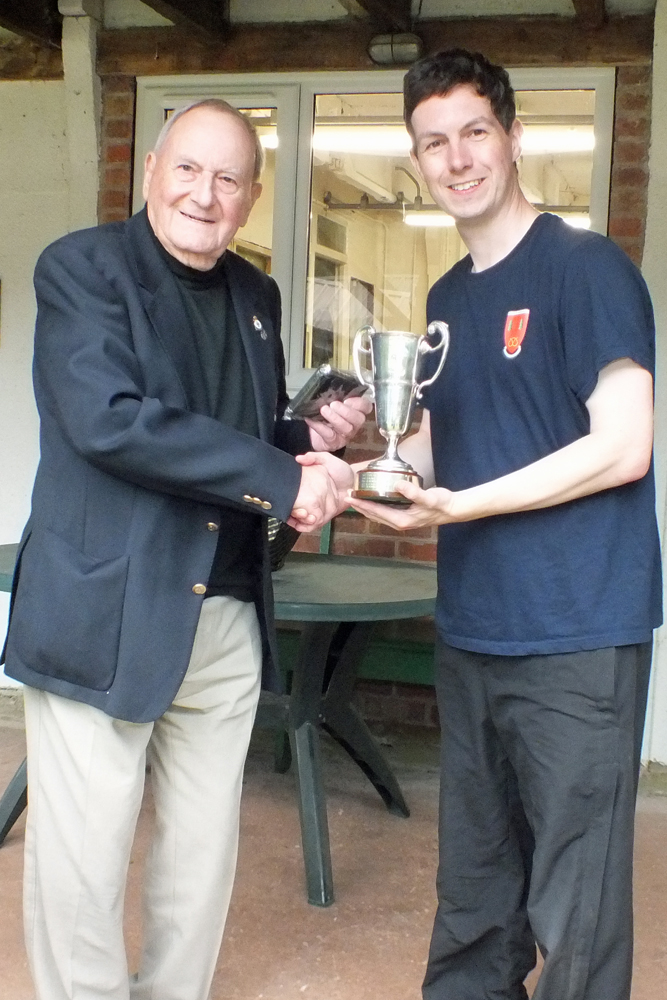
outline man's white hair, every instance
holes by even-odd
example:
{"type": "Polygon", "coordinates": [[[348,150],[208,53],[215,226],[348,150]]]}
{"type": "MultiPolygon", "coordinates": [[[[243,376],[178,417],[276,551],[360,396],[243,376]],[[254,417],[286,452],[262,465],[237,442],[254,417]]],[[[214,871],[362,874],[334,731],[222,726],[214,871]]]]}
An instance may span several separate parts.
{"type": "Polygon", "coordinates": [[[153,149],[153,153],[159,153],[176,121],[192,110],[201,107],[211,109],[239,120],[245,129],[253,143],[255,152],[254,160],[253,181],[259,181],[264,165],[264,151],[255,127],[247,116],[227,102],[219,98],[210,98],[192,102],[177,110],[166,120],[159,133],[153,149]]]}

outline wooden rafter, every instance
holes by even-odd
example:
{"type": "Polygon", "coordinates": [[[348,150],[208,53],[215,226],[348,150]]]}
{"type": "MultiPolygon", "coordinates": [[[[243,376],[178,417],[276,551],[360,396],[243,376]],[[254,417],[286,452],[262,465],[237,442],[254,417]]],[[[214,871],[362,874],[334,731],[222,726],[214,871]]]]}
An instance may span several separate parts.
{"type": "Polygon", "coordinates": [[[174,22],[176,26],[197,30],[220,39],[226,37],[229,32],[229,0],[141,0],[148,6],[164,17],[174,22]]]}
{"type": "Polygon", "coordinates": [[[411,28],[411,0],[355,0],[356,6],[360,7],[370,15],[376,27],[387,32],[408,32],[411,28]]]}
{"type": "MultiPolygon", "coordinates": [[[[276,71],[377,69],[366,52],[375,30],[372,25],[358,21],[309,24],[271,25],[235,25],[229,41],[223,45],[213,40],[196,40],[176,28],[105,31],[100,34],[98,44],[98,70],[100,74],[156,75],[177,73],[234,72],[256,73],[276,71]]],[[[653,44],[653,15],[640,15],[623,18],[609,18],[598,32],[583,32],[574,18],[481,18],[420,22],[418,29],[426,53],[459,46],[482,52],[493,61],[509,67],[525,66],[645,65],[651,63],[653,44]]]]}
{"type": "Polygon", "coordinates": [[[572,0],[575,11],[577,21],[584,27],[594,29],[600,28],[604,23],[606,19],[606,5],[605,0],[572,0]]]}
{"type": "Polygon", "coordinates": [[[14,0],[0,0],[0,26],[29,39],[36,42],[58,48],[61,46],[62,20],[58,12],[57,0],[23,0],[19,3],[14,0]]]}

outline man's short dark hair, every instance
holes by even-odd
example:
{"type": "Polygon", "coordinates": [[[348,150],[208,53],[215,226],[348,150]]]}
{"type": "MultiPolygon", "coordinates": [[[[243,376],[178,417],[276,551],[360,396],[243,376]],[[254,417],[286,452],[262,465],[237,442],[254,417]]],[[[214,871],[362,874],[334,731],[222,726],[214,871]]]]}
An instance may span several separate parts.
{"type": "Polygon", "coordinates": [[[411,66],[404,80],[404,119],[409,133],[413,135],[411,121],[413,112],[419,104],[433,96],[444,96],[459,85],[471,85],[480,96],[488,98],[494,113],[504,130],[508,133],[516,117],[516,109],[514,93],[507,71],[503,67],[493,64],[480,53],[473,53],[461,48],[455,48],[422,58],[411,66]]]}

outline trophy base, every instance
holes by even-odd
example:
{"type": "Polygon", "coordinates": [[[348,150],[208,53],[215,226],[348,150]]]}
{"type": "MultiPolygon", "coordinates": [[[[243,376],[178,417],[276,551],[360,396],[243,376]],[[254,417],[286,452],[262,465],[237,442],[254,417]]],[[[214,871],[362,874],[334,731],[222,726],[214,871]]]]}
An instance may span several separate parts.
{"type": "Polygon", "coordinates": [[[394,470],[367,468],[357,473],[355,477],[355,485],[351,493],[351,497],[398,507],[408,507],[413,503],[396,490],[395,487],[398,482],[411,482],[420,488],[424,485],[422,478],[408,466],[402,470],[394,470]]]}

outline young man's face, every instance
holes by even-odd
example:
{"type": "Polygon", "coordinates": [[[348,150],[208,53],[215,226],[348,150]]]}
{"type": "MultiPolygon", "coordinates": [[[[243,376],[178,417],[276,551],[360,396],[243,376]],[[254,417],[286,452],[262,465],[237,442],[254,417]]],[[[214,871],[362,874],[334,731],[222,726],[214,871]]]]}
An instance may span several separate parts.
{"type": "Polygon", "coordinates": [[[422,102],[415,109],[411,119],[416,151],[412,154],[413,163],[426,183],[435,202],[461,224],[491,221],[519,191],[515,163],[520,153],[521,124],[515,121],[508,135],[495,116],[487,97],[481,97],[471,85],[459,85],[444,96],[433,96],[422,102]]]}
{"type": "Polygon", "coordinates": [[[228,246],[239,228],[246,223],[249,213],[261,190],[261,185],[253,181],[255,146],[244,125],[233,116],[208,107],[200,107],[188,112],[176,121],[159,151],[149,153],[146,162],[144,189],[150,223],[156,235],[168,252],[185,264],[200,270],[209,270],[228,246]]]}

